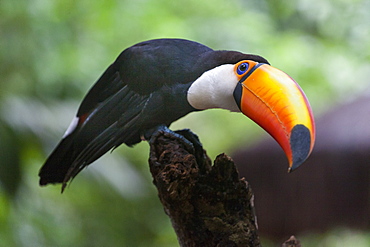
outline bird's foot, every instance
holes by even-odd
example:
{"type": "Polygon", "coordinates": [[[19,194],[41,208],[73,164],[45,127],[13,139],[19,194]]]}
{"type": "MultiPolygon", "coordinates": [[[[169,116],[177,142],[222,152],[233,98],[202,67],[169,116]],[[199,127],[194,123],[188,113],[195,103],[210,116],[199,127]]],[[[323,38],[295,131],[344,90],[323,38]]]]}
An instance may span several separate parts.
{"type": "Polygon", "coordinates": [[[185,147],[190,153],[194,153],[195,149],[193,143],[180,133],[177,133],[171,130],[166,126],[165,125],[161,125],[146,131],[143,136],[145,140],[148,140],[150,144],[153,144],[154,140],[160,135],[162,134],[166,137],[176,138],[181,140],[185,147]]]}
{"type": "Polygon", "coordinates": [[[203,147],[197,135],[193,133],[190,129],[185,129],[174,131],[170,130],[167,126],[161,125],[157,127],[149,130],[144,133],[144,138],[149,141],[151,145],[157,137],[162,134],[166,137],[169,137],[179,139],[183,144],[186,150],[187,150],[194,155],[199,166],[200,165],[205,161],[205,155],[203,149],[203,147]]]}
{"type": "Polygon", "coordinates": [[[202,144],[201,143],[198,136],[189,129],[181,129],[183,130],[178,130],[174,132],[180,135],[184,138],[192,143],[194,150],[194,152],[193,152],[198,164],[201,165],[203,164],[205,160],[205,156],[202,144]]]}

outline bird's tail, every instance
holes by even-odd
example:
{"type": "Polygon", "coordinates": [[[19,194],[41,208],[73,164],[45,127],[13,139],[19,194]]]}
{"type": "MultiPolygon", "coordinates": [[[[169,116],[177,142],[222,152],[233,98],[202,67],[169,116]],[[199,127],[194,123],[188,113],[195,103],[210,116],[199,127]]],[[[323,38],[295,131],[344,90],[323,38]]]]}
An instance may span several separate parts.
{"type": "Polygon", "coordinates": [[[57,146],[52,153],[48,158],[45,163],[42,167],[39,172],[40,181],[39,182],[40,185],[46,185],[50,183],[62,183],[66,176],[70,167],[71,167],[76,155],[74,151],[73,144],[73,140],[74,134],[68,136],[61,141],[57,146]]]}
{"type": "Polygon", "coordinates": [[[114,124],[95,137],[85,135],[80,131],[76,131],[64,138],[57,146],[48,158],[43,166],[40,170],[39,175],[40,179],[39,183],[41,186],[51,183],[63,183],[62,188],[62,192],[69,181],[75,177],[82,169],[96,160],[104,154],[113,148],[115,148],[124,142],[130,146],[139,142],[140,142],[139,133],[135,130],[123,128],[115,128],[116,124],[114,124]]]}

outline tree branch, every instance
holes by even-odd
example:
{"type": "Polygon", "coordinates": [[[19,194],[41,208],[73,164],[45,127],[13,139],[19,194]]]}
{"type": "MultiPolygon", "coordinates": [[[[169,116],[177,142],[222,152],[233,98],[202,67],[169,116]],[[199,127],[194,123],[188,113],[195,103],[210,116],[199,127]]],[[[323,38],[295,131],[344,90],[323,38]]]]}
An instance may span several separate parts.
{"type": "Polygon", "coordinates": [[[184,142],[175,136],[159,133],[150,142],[150,154],[149,163],[155,186],[157,187],[160,200],[166,213],[170,218],[181,246],[201,246],[205,247],[224,246],[260,246],[253,204],[253,193],[248,183],[243,179],[239,179],[239,174],[233,161],[225,154],[218,155],[213,165],[203,149],[204,162],[198,164],[193,150],[187,150],[184,142]]]}

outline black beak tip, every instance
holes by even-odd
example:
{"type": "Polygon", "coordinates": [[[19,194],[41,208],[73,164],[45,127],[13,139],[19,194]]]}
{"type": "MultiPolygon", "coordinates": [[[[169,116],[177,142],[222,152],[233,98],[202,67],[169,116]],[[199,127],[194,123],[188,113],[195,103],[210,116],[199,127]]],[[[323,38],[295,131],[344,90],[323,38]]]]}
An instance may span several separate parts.
{"type": "Polygon", "coordinates": [[[299,167],[308,157],[310,153],[311,143],[311,137],[309,129],[305,126],[301,124],[297,124],[299,125],[294,126],[291,133],[290,141],[291,149],[292,149],[293,163],[291,167],[289,167],[288,171],[289,173],[293,171],[299,167]]]}

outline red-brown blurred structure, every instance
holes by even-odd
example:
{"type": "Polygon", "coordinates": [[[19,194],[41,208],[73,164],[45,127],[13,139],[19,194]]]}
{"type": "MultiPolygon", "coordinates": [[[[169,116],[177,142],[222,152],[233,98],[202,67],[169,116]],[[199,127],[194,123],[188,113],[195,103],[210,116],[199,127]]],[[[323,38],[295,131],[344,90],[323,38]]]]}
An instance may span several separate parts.
{"type": "Polygon", "coordinates": [[[336,108],[316,120],[317,134],[315,148],[309,159],[297,170],[290,174],[287,173],[287,161],[281,148],[270,138],[249,149],[239,150],[232,156],[240,172],[251,185],[255,195],[255,205],[260,234],[279,239],[295,234],[310,231],[322,232],[335,227],[347,227],[359,229],[370,229],[370,96],[364,96],[357,100],[345,105],[336,108]]]}

